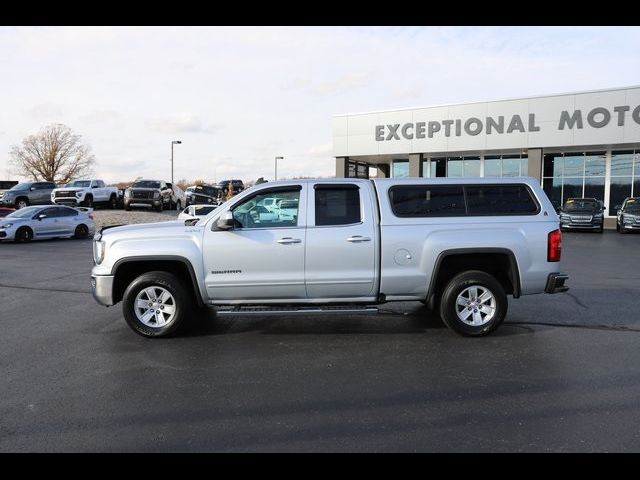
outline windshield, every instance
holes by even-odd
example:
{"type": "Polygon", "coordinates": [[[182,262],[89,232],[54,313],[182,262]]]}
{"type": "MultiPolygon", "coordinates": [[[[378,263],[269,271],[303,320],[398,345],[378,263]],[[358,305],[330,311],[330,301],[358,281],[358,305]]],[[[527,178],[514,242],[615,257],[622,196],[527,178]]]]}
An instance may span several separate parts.
{"type": "Polygon", "coordinates": [[[569,199],[565,204],[564,209],[568,211],[571,210],[595,210],[598,206],[598,202],[594,200],[584,199],[569,199]]]}
{"type": "Polygon", "coordinates": [[[44,207],[26,207],[15,211],[9,214],[6,218],[30,218],[44,207]]]}
{"type": "Polygon", "coordinates": [[[33,184],[29,183],[21,183],[23,184],[18,184],[12,187],[9,191],[19,191],[28,190],[31,186],[33,184]]]}
{"type": "Polygon", "coordinates": [[[132,186],[132,188],[154,188],[159,189],[160,187],[160,183],[161,182],[157,181],[141,180],[143,181],[134,182],[132,186]]]}
{"type": "Polygon", "coordinates": [[[630,212],[640,212],[640,199],[633,198],[628,200],[624,209],[630,212]]]}
{"type": "Polygon", "coordinates": [[[91,180],[76,180],[66,185],[66,187],[79,187],[83,188],[90,187],[91,180]]]}

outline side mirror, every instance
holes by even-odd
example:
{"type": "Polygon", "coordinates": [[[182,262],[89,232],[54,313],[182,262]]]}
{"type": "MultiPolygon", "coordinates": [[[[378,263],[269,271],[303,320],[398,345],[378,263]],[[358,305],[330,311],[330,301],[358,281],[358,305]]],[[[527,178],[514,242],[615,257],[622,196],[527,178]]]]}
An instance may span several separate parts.
{"type": "Polygon", "coordinates": [[[616,211],[621,209],[621,205],[619,204],[617,206],[616,204],[614,208],[616,211]]]}
{"type": "Polygon", "coordinates": [[[234,221],[232,212],[228,211],[216,221],[215,228],[217,230],[228,230],[233,229],[234,225],[234,221]]]}
{"type": "Polygon", "coordinates": [[[90,188],[98,188],[98,185],[94,185],[90,188]]]}

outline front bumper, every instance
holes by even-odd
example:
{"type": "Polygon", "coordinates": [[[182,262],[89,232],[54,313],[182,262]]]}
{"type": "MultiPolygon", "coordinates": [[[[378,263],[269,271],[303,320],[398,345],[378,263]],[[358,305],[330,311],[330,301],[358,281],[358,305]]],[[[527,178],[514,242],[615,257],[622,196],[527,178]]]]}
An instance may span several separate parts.
{"type": "Polygon", "coordinates": [[[566,229],[599,229],[603,227],[603,222],[596,222],[598,223],[590,222],[591,223],[583,222],[561,222],[559,227],[566,229]]]}
{"type": "Polygon", "coordinates": [[[52,202],[56,204],[76,206],[83,202],[85,200],[75,197],[60,197],[56,198],[52,198],[52,202]]]}
{"type": "Polygon", "coordinates": [[[15,238],[15,234],[17,230],[17,228],[19,227],[13,226],[9,228],[0,228],[0,240],[14,240],[15,238]]]}
{"type": "Polygon", "coordinates": [[[92,294],[97,303],[106,306],[110,306],[114,305],[113,298],[113,290],[114,276],[110,275],[92,275],[91,280],[92,294]]]}
{"type": "Polygon", "coordinates": [[[564,285],[564,282],[570,278],[567,274],[557,272],[549,274],[547,282],[545,289],[545,293],[553,294],[565,292],[569,290],[569,287],[564,285]]]}
{"type": "Polygon", "coordinates": [[[159,207],[162,199],[130,199],[125,201],[125,207],[137,207],[148,208],[159,207]]]}

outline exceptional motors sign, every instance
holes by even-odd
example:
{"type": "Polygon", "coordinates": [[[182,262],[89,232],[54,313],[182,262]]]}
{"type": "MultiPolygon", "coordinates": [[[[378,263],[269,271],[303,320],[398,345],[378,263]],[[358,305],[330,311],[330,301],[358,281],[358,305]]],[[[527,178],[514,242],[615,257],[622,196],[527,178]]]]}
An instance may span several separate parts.
{"type": "Polygon", "coordinates": [[[406,155],[412,153],[425,153],[507,151],[530,148],[626,145],[640,148],[640,87],[627,88],[499,101],[426,107],[334,116],[334,156],[406,155]]]}
{"type": "MultiPolygon", "coordinates": [[[[485,131],[487,135],[494,134],[509,134],[515,132],[540,132],[540,126],[536,124],[536,118],[535,113],[530,113],[524,120],[521,115],[516,114],[507,119],[502,115],[495,117],[487,117],[483,119],[472,117],[465,119],[448,119],[444,120],[375,126],[375,141],[382,141],[400,140],[401,137],[410,140],[416,138],[420,139],[431,138],[438,133],[446,137],[466,135],[475,136],[485,131]]],[[[580,129],[584,128],[585,123],[594,128],[602,128],[608,126],[615,114],[617,121],[617,126],[623,127],[627,119],[627,115],[631,110],[631,106],[625,105],[612,107],[613,113],[605,107],[597,107],[590,110],[586,115],[586,122],[581,109],[571,111],[563,110],[560,114],[557,126],[558,130],[575,128],[580,129]]],[[[640,104],[632,110],[630,116],[636,124],[640,125],[640,104]]]]}

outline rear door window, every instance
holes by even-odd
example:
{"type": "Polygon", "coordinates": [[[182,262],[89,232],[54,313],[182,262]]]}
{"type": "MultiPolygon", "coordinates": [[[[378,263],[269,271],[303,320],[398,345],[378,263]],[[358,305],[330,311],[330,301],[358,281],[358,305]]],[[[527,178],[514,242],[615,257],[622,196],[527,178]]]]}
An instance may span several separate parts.
{"type": "Polygon", "coordinates": [[[362,222],[360,196],[359,188],[355,185],[350,184],[348,185],[315,185],[315,225],[319,226],[356,224],[362,222]]]}

